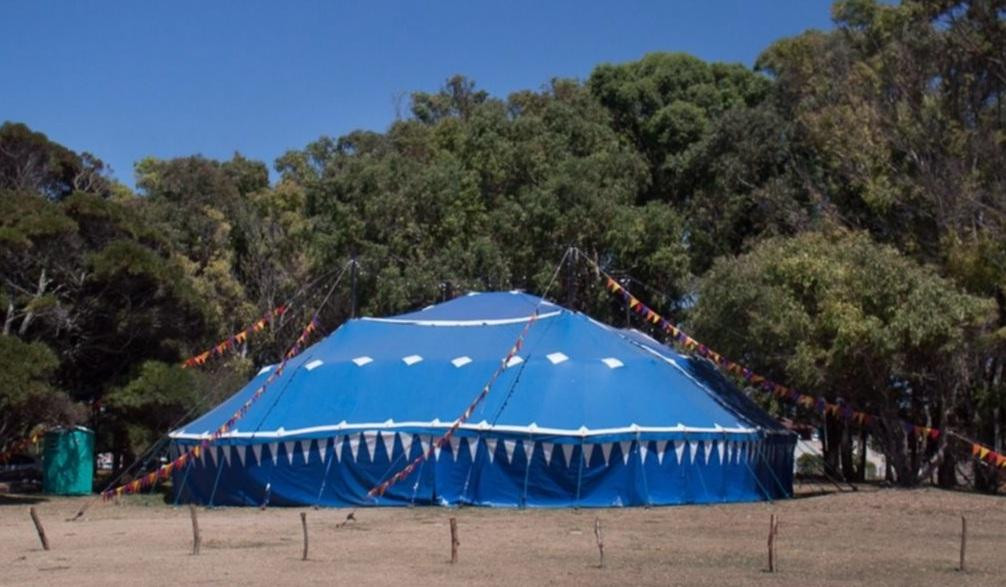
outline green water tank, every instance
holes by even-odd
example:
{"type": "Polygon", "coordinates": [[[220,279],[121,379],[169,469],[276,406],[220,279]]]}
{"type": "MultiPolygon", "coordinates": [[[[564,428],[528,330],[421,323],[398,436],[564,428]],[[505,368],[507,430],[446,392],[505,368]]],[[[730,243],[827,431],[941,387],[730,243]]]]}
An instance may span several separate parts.
{"type": "Polygon", "coordinates": [[[89,429],[82,427],[52,429],[44,435],[43,458],[43,489],[45,493],[60,495],[85,495],[91,493],[93,480],[93,465],[94,433],[89,429]]]}

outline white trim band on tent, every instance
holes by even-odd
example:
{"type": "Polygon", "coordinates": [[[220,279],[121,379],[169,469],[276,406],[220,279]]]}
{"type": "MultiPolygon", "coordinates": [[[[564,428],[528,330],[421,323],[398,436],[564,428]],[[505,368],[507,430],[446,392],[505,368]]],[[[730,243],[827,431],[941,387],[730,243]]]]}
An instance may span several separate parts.
{"type": "MultiPolygon", "coordinates": [[[[577,429],[545,428],[532,424],[528,426],[490,425],[485,421],[475,424],[461,424],[460,429],[481,432],[492,431],[496,432],[558,436],[585,437],[621,434],[674,433],[700,433],[751,434],[762,432],[769,434],[780,432],[758,428],[748,428],[740,427],[728,428],[720,426],[710,427],[689,427],[682,425],[667,427],[652,427],[633,425],[627,427],[609,428],[591,430],[584,427],[577,429]]],[[[236,430],[222,434],[219,438],[280,438],[328,432],[367,430],[388,430],[421,428],[432,429],[447,429],[452,427],[454,423],[446,423],[436,420],[425,422],[414,421],[408,422],[395,422],[390,420],[382,423],[369,423],[349,424],[345,422],[335,425],[316,426],[290,430],[280,429],[269,431],[243,432],[236,430]]],[[[189,439],[198,440],[211,438],[212,434],[208,431],[200,433],[191,433],[180,431],[169,434],[172,439],[189,439]]]]}
{"type": "MultiPolygon", "coordinates": [[[[419,320],[365,317],[359,319],[361,320],[374,322],[423,326],[446,327],[464,327],[487,326],[505,325],[523,323],[531,320],[532,315],[520,317],[501,319],[450,320],[419,320]]],[[[540,314],[537,319],[540,320],[550,318],[560,314],[562,310],[540,314]]]]}

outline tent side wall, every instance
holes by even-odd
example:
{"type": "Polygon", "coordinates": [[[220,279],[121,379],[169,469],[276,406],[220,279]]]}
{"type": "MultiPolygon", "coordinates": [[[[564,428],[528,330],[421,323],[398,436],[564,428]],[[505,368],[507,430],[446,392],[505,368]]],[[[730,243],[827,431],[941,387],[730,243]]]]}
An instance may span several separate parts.
{"type": "MultiPolygon", "coordinates": [[[[776,499],[792,495],[794,436],[784,433],[741,435],[709,433],[685,434],[674,437],[607,440],[562,437],[536,438],[482,434],[456,437],[378,500],[367,497],[367,492],[421,454],[437,436],[409,432],[365,431],[324,438],[306,438],[248,445],[226,444],[210,447],[184,469],[172,475],[177,500],[208,505],[350,506],[355,505],[476,505],[506,507],[597,507],[693,504],[776,499]]],[[[184,450],[192,445],[179,441],[173,450],[184,450]]]]}

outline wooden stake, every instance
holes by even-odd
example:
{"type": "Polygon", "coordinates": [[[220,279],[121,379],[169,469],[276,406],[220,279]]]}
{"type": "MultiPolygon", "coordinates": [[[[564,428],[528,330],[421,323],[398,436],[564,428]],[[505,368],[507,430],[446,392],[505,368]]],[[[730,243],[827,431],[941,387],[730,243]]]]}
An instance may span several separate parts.
{"type": "Polygon", "coordinates": [[[967,526],[966,517],[961,516],[962,529],[961,530],[960,556],[959,567],[959,571],[966,572],[966,566],[965,562],[966,554],[967,526]]]}
{"type": "Polygon", "coordinates": [[[456,518],[452,517],[450,518],[451,544],[451,563],[453,564],[457,562],[458,554],[458,547],[460,544],[457,533],[457,523],[456,518]]]}
{"type": "Polygon", "coordinates": [[[767,542],[768,548],[768,572],[775,572],[775,538],[778,526],[776,518],[773,513],[770,517],[770,529],[767,542]]]}
{"type": "Polygon", "coordinates": [[[308,538],[308,531],[306,519],[306,512],[301,512],[300,515],[302,524],[303,534],[303,549],[302,560],[306,561],[308,557],[308,547],[309,543],[308,538]]]}
{"type": "Polygon", "coordinates": [[[193,534],[193,555],[197,555],[200,553],[201,537],[197,517],[197,511],[195,505],[190,503],[189,505],[193,534]]]}
{"type": "Polygon", "coordinates": [[[43,548],[46,551],[50,550],[50,546],[43,527],[35,507],[30,507],[30,515],[34,524],[43,548]]]}
{"type": "Polygon", "coordinates": [[[604,568],[604,546],[601,525],[599,518],[595,518],[594,532],[599,553],[599,568],[604,568]]]}

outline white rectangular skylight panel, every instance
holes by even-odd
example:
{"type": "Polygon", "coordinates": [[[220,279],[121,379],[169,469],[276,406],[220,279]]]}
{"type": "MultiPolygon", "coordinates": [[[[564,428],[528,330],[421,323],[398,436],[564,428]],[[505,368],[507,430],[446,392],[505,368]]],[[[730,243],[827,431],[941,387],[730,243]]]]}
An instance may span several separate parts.
{"type": "Polygon", "coordinates": [[[373,359],[368,356],[362,356],[352,359],[352,362],[361,367],[373,361],[373,359]]]}
{"type": "Polygon", "coordinates": [[[609,357],[601,360],[610,368],[613,369],[621,367],[625,364],[616,358],[609,357]]]}
{"type": "Polygon", "coordinates": [[[315,369],[323,364],[323,360],[313,360],[305,365],[305,368],[310,371],[315,369]]]}
{"type": "Polygon", "coordinates": [[[406,365],[410,366],[423,360],[421,356],[413,354],[405,357],[404,356],[402,360],[406,365]]]}
{"type": "Polygon", "coordinates": [[[460,356],[450,361],[454,366],[459,368],[472,362],[471,358],[467,356],[460,356]]]}
{"type": "Polygon", "coordinates": [[[552,364],[558,364],[568,360],[570,358],[563,353],[559,352],[555,352],[545,355],[552,364]]]}
{"type": "Polygon", "coordinates": [[[511,367],[519,364],[523,362],[523,358],[519,356],[514,356],[510,358],[506,364],[506,367],[511,367]]]}

